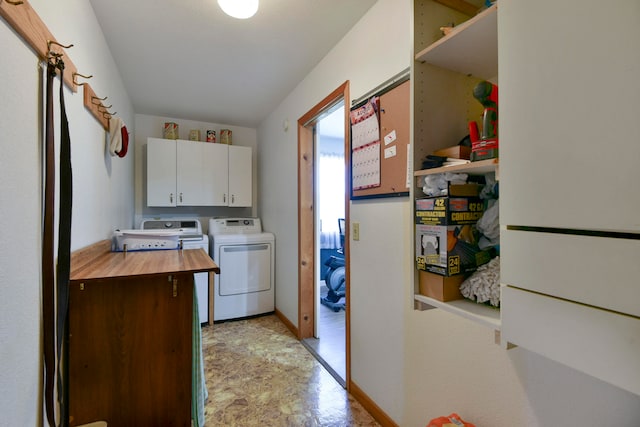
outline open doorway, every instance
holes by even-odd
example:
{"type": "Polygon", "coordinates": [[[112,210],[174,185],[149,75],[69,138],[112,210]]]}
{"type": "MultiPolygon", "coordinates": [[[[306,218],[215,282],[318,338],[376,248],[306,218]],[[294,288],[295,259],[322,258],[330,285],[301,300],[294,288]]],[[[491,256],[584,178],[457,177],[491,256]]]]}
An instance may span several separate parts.
{"type": "Polygon", "coordinates": [[[345,198],[345,146],[344,105],[340,102],[321,114],[315,126],[314,150],[315,192],[315,257],[316,261],[315,296],[315,320],[314,337],[305,338],[303,343],[336,379],[344,386],[346,378],[346,332],[345,323],[346,301],[346,274],[344,250],[345,198]]]}
{"type": "Polygon", "coordinates": [[[349,251],[347,233],[349,221],[348,208],[349,181],[347,175],[349,162],[348,139],[348,82],[346,82],[298,120],[299,160],[299,302],[298,337],[340,383],[348,389],[350,380],[349,317],[349,251]],[[326,304],[320,304],[323,297],[326,304]]]}

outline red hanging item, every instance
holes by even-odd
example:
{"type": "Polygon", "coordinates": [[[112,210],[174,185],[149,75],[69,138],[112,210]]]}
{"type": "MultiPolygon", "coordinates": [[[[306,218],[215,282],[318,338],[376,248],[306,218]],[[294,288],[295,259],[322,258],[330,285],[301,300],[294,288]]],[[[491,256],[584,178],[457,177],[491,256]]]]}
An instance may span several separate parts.
{"type": "Polygon", "coordinates": [[[461,419],[460,416],[455,413],[453,413],[448,416],[444,417],[440,417],[433,419],[428,423],[426,427],[475,427],[475,425],[467,422],[461,419]]]}

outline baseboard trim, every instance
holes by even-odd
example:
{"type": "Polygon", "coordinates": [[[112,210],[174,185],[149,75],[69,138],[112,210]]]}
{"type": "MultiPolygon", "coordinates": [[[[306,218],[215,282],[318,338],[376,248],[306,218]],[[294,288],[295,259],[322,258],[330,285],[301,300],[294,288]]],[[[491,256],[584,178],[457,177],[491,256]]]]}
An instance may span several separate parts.
{"type": "Polygon", "coordinates": [[[281,312],[276,308],[274,311],[276,316],[281,320],[284,325],[292,332],[295,337],[298,337],[298,328],[281,312]]]}
{"type": "Polygon", "coordinates": [[[399,427],[369,396],[352,381],[349,381],[349,392],[372,416],[382,427],[399,427]]]}

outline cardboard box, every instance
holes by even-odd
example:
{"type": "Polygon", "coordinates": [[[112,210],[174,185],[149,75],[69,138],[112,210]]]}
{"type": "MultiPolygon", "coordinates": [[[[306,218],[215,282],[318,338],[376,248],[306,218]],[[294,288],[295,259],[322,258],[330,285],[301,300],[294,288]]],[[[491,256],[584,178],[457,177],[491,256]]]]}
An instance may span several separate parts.
{"type": "Polygon", "coordinates": [[[483,185],[476,183],[457,184],[453,184],[449,183],[448,188],[448,197],[478,197],[483,186],[483,185]]]}
{"type": "Polygon", "coordinates": [[[454,225],[475,224],[482,215],[484,211],[484,202],[479,197],[435,197],[431,198],[422,198],[416,199],[415,214],[415,224],[440,225],[454,225]]]}
{"type": "Polygon", "coordinates": [[[463,282],[466,276],[462,275],[447,277],[424,271],[419,271],[419,294],[444,302],[455,300],[464,298],[461,293],[459,287],[463,282]]]}
{"type": "Polygon", "coordinates": [[[477,267],[489,261],[491,257],[490,252],[481,250],[478,246],[479,233],[474,224],[446,226],[417,224],[416,229],[416,268],[423,271],[427,271],[444,276],[452,276],[474,272],[477,267]]]}
{"type": "Polygon", "coordinates": [[[469,160],[471,152],[471,147],[456,145],[456,146],[444,148],[433,152],[433,155],[444,157],[454,158],[461,159],[469,160]]]}
{"type": "Polygon", "coordinates": [[[484,204],[481,199],[474,197],[436,197],[416,200],[416,225],[415,231],[416,269],[426,271],[445,276],[453,276],[473,272],[481,265],[489,261],[491,255],[485,251],[481,251],[478,245],[479,233],[475,225],[484,212],[484,204]]]}
{"type": "Polygon", "coordinates": [[[472,162],[494,158],[498,158],[499,154],[499,145],[497,139],[493,139],[491,140],[483,140],[472,142],[472,149],[470,159],[472,162]]]}

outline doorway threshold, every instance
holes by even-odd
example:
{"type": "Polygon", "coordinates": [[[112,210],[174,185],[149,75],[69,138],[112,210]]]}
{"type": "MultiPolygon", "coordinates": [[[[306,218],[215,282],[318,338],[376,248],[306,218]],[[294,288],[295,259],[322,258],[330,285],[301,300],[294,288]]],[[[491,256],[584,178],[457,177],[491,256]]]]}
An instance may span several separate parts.
{"type": "Polygon", "coordinates": [[[327,371],[342,387],[346,389],[346,381],[316,350],[318,346],[319,339],[311,337],[313,338],[306,338],[301,341],[302,344],[327,371]]]}

